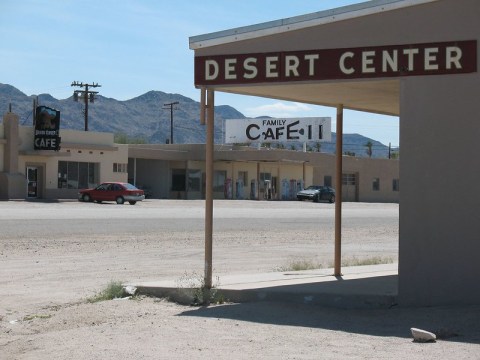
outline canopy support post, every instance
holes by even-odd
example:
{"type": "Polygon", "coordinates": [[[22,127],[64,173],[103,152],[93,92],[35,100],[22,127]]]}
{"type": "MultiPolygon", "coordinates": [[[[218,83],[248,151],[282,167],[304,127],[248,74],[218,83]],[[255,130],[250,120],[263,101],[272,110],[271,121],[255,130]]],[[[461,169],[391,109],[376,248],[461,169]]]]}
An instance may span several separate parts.
{"type": "Polygon", "coordinates": [[[336,124],[336,178],[335,185],[336,189],[335,202],[335,247],[334,270],[334,276],[342,276],[341,269],[341,231],[342,209],[342,160],[343,138],[343,104],[339,104],[337,107],[336,124]]]}
{"type": "MultiPolygon", "coordinates": [[[[213,186],[214,164],[214,90],[207,90],[206,119],[206,124],[207,128],[206,135],[206,159],[205,157],[206,167],[205,212],[205,262],[204,285],[207,290],[212,288],[212,267],[213,219],[213,186]]],[[[205,109],[201,109],[203,113],[205,109]]]]}

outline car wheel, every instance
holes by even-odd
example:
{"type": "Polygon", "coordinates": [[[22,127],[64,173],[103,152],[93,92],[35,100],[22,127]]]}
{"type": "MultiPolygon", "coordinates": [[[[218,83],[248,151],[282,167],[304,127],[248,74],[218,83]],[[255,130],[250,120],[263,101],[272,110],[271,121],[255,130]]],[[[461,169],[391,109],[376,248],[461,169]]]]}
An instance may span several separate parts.
{"type": "Polygon", "coordinates": [[[91,200],[91,198],[89,194],[84,194],[82,198],[84,202],[90,202],[91,200]]]}
{"type": "Polygon", "coordinates": [[[335,197],[333,194],[330,198],[329,202],[332,203],[336,202],[335,201],[335,197]]]}
{"type": "Polygon", "coordinates": [[[129,201],[130,206],[131,205],[135,205],[136,203],[136,201],[129,201]]]}
{"type": "Polygon", "coordinates": [[[120,205],[124,203],[124,201],[123,197],[120,196],[116,198],[116,203],[120,205]]]}
{"type": "Polygon", "coordinates": [[[317,195],[313,198],[313,202],[319,202],[319,195],[317,195]]]}

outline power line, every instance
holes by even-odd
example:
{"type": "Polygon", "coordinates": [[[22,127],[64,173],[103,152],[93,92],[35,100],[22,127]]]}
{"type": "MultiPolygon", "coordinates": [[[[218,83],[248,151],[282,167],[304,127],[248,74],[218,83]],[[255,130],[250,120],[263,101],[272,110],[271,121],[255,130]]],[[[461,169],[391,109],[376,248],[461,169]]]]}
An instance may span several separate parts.
{"type": "Polygon", "coordinates": [[[74,97],[74,101],[78,101],[80,97],[83,98],[85,106],[84,111],[85,131],[88,131],[88,103],[94,103],[95,95],[99,93],[96,91],[90,91],[88,87],[94,88],[102,86],[97,83],[90,84],[81,82],[74,81],[70,86],[83,87],[85,90],[75,90],[73,95],[74,97]]]}
{"type": "Polygon", "coordinates": [[[176,108],[174,109],[174,105],[178,105],[179,103],[177,100],[176,102],[166,103],[162,109],[170,109],[170,144],[173,144],[173,110],[177,110],[176,109],[176,108]]]}

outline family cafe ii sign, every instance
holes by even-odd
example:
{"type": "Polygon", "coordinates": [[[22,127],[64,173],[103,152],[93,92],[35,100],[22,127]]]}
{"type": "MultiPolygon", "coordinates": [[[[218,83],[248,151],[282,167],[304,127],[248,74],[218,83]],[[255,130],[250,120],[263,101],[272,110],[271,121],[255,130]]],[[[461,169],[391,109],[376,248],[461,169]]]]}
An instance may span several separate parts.
{"type": "Polygon", "coordinates": [[[341,79],[434,75],[469,73],[477,71],[477,40],[431,43],[405,45],[312,50],[247,54],[203,56],[195,56],[195,86],[303,81],[315,81],[341,79]]]}
{"type": "Polygon", "coordinates": [[[306,118],[285,118],[275,119],[271,118],[265,119],[230,119],[225,121],[225,143],[241,143],[264,142],[293,142],[298,141],[302,142],[317,141],[331,141],[331,117],[308,117],[306,118]]]}

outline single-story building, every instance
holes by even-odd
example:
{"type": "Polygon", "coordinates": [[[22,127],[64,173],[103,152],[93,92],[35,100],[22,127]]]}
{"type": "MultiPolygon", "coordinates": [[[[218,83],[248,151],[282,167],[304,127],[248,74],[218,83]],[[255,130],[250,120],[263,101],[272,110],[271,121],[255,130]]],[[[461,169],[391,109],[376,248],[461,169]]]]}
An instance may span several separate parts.
{"type": "MultiPolygon", "coordinates": [[[[60,129],[61,145],[59,150],[39,150],[34,148],[34,126],[19,126],[18,117],[13,113],[6,113],[0,126],[0,199],[28,198],[51,199],[75,199],[80,188],[93,187],[104,181],[128,181],[145,189],[149,197],[163,199],[205,199],[205,144],[168,144],[134,145],[116,144],[112,133],[89,132],[60,129]]],[[[216,199],[292,200],[299,189],[314,184],[334,186],[334,156],[330,154],[273,149],[258,149],[228,145],[218,145],[215,150],[215,177],[214,190],[216,199]]],[[[344,201],[399,202],[399,189],[398,160],[357,158],[345,156],[344,201]]]]}
{"type": "MultiPolygon", "coordinates": [[[[231,145],[216,145],[214,149],[214,177],[213,190],[215,199],[240,199],[293,200],[298,190],[310,185],[335,186],[335,155],[315,152],[306,152],[277,149],[255,148],[231,145]]],[[[205,144],[157,144],[155,145],[130,145],[128,170],[130,182],[146,189],[153,198],[205,199],[205,144]]],[[[399,202],[399,183],[398,160],[390,159],[375,159],[344,156],[343,193],[343,201],[380,202],[399,202]]]]}
{"type": "Polygon", "coordinates": [[[61,140],[61,150],[42,150],[34,149],[34,134],[35,128],[31,126],[18,126],[18,115],[8,111],[3,117],[3,122],[0,126],[0,199],[23,199],[32,198],[51,199],[68,199],[77,197],[78,189],[95,186],[104,181],[127,181],[128,145],[114,144],[114,137],[112,133],[85,132],[65,129],[60,130],[61,140]]]}

